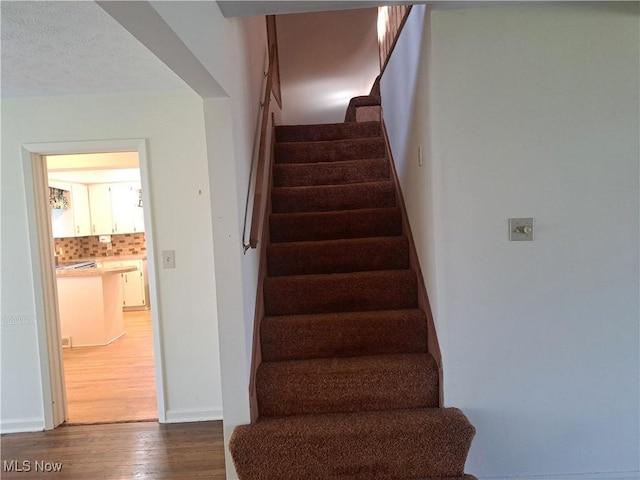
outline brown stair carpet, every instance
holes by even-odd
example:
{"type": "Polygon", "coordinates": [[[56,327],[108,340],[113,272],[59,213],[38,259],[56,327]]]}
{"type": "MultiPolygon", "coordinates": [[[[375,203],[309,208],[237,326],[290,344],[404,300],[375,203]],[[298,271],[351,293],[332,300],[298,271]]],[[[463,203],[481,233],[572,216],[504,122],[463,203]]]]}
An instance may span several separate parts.
{"type": "Polygon", "coordinates": [[[379,208],[395,206],[395,190],[392,181],[341,185],[330,185],[291,187],[272,188],[272,208],[274,213],[288,213],[350,210],[364,208],[379,208]]]}
{"type": "Polygon", "coordinates": [[[230,446],[239,479],[298,480],[474,480],[462,471],[475,430],[460,410],[439,407],[439,373],[437,364],[427,351],[426,315],[418,306],[418,280],[409,263],[409,241],[403,234],[401,214],[379,122],[277,127],[269,225],[270,241],[266,244],[267,272],[263,288],[265,318],[260,322],[261,363],[257,369],[255,382],[259,417],[255,423],[235,428],[230,446]]]}
{"type": "Polygon", "coordinates": [[[273,243],[267,247],[268,270],[270,276],[279,276],[313,274],[338,273],[378,270],[397,270],[409,268],[409,245],[406,237],[393,236],[391,237],[375,237],[337,240],[314,241],[283,243],[273,243]]]}
{"type": "Polygon", "coordinates": [[[475,431],[464,415],[457,409],[428,408],[419,409],[259,418],[255,424],[237,427],[229,445],[241,479],[280,479],[305,480],[352,479],[362,480],[381,479],[430,479],[441,477],[462,478],[468,445],[475,431]]]}
{"type": "Polygon", "coordinates": [[[317,185],[341,185],[345,184],[384,181],[389,179],[389,163],[384,159],[376,159],[355,160],[336,162],[297,164],[280,164],[274,166],[273,175],[274,187],[312,186],[317,185]]]}
{"type": "Polygon", "coordinates": [[[273,362],[283,360],[296,360],[313,358],[354,357],[362,355],[377,355],[403,353],[417,353],[426,351],[426,320],[422,311],[418,309],[377,311],[265,317],[261,324],[262,357],[264,362],[273,362]]]}
{"type": "Polygon", "coordinates": [[[355,123],[355,122],[348,125],[344,123],[324,124],[318,129],[318,125],[305,125],[279,126],[276,130],[276,141],[280,143],[289,142],[312,142],[351,139],[355,138],[358,139],[374,137],[380,138],[382,134],[380,122],[369,122],[355,123]]]}
{"type": "Polygon", "coordinates": [[[438,369],[432,357],[427,353],[369,356],[270,362],[262,362],[257,373],[257,391],[261,414],[268,416],[299,415],[304,414],[438,407],[438,369]]]}
{"type": "Polygon", "coordinates": [[[269,217],[271,242],[288,242],[355,238],[400,235],[402,231],[402,224],[401,213],[398,207],[388,208],[369,209],[329,212],[273,214],[269,217]]]}
{"type": "Polygon", "coordinates": [[[346,160],[369,159],[385,158],[385,147],[383,138],[379,137],[373,138],[335,140],[329,141],[315,142],[311,148],[308,142],[298,142],[276,143],[275,147],[276,159],[276,163],[304,163],[327,162],[336,162],[346,160]]]}

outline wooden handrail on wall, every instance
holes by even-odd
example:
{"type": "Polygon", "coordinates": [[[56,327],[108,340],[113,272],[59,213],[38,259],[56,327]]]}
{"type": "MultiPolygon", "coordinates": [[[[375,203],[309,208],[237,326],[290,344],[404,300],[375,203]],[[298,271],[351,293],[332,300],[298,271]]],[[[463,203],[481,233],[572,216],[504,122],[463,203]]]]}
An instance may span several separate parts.
{"type": "MultiPolygon", "coordinates": [[[[243,245],[245,253],[250,248],[256,248],[261,237],[261,226],[264,219],[266,190],[265,185],[266,168],[270,167],[270,162],[266,161],[268,151],[267,146],[270,104],[273,85],[273,78],[275,70],[277,50],[273,44],[269,54],[269,65],[267,76],[266,86],[263,100],[261,104],[262,111],[262,115],[256,177],[251,218],[251,224],[248,244],[245,240],[245,232],[243,232],[243,245]]],[[[245,226],[246,226],[248,207],[245,211],[245,226]]],[[[251,183],[251,174],[249,182],[251,183]]]]}

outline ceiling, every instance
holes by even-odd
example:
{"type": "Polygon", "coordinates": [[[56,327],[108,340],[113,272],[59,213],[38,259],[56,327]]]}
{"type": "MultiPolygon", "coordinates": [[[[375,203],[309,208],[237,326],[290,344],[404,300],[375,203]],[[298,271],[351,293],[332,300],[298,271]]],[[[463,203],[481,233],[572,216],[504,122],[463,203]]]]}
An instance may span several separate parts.
{"type": "Polygon", "coordinates": [[[134,181],[140,181],[140,173],[138,152],[112,152],[108,153],[75,154],[69,155],[50,155],[46,157],[47,169],[49,180],[86,184],[134,181]]]}
{"type": "Polygon", "coordinates": [[[400,2],[391,0],[382,1],[368,0],[342,0],[338,1],[310,0],[282,0],[264,1],[242,0],[218,0],[217,2],[221,11],[225,17],[232,17],[258,15],[299,13],[366,8],[388,5],[395,3],[401,4],[420,3],[410,0],[400,2]]]}
{"type": "Polygon", "coordinates": [[[99,6],[91,1],[11,1],[2,0],[0,4],[1,24],[1,97],[16,97],[149,91],[166,91],[189,90],[188,86],[172,71],[99,6]]]}
{"type": "MultiPolygon", "coordinates": [[[[15,97],[115,93],[121,92],[190,90],[189,86],[94,1],[15,1],[1,0],[0,5],[1,35],[1,86],[0,93],[2,97],[15,97]]],[[[388,1],[352,0],[345,1],[287,0],[265,1],[233,0],[217,2],[225,17],[363,8],[392,3],[388,1]]]]}

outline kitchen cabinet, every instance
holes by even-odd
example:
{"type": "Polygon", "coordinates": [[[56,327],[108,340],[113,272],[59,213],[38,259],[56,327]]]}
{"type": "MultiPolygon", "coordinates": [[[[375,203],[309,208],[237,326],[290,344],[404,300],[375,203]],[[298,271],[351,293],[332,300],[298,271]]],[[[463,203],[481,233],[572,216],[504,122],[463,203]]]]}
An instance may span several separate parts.
{"type": "Polygon", "coordinates": [[[65,191],[64,194],[68,201],[69,207],[62,209],[51,209],[52,229],[54,238],[75,237],[86,236],[91,235],[91,226],[88,190],[87,186],[80,184],[71,184],[55,182],[50,182],[50,187],[57,188],[65,191]]]}
{"type": "Polygon", "coordinates": [[[126,182],[125,183],[103,184],[90,185],[89,190],[92,225],[92,231],[94,235],[131,233],[144,232],[144,225],[142,207],[138,206],[140,183],[126,182]]]}
{"type": "Polygon", "coordinates": [[[135,266],[137,271],[123,273],[122,276],[123,300],[123,308],[134,307],[141,307],[146,306],[145,289],[144,281],[143,260],[132,260],[120,262],[123,267],[130,266],[135,266]]]}
{"type": "Polygon", "coordinates": [[[88,188],[87,186],[79,184],[71,184],[71,192],[72,206],[74,218],[74,228],[75,236],[87,236],[91,235],[91,224],[89,203],[88,188]]]}
{"type": "Polygon", "coordinates": [[[90,214],[91,218],[92,230],[93,235],[113,234],[113,227],[111,201],[110,185],[106,184],[93,184],[88,187],[89,193],[90,214]]]}
{"type": "Polygon", "coordinates": [[[146,269],[146,260],[137,259],[135,260],[120,260],[114,257],[109,259],[101,259],[98,263],[98,267],[135,267],[137,270],[126,272],[121,274],[122,280],[122,304],[125,309],[138,309],[146,308],[148,304],[147,295],[148,283],[146,269]]]}

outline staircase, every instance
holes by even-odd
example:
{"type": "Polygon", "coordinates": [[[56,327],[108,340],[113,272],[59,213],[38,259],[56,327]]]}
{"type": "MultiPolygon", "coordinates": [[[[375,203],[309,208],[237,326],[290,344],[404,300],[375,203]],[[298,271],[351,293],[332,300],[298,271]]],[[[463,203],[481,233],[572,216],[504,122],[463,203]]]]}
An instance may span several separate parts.
{"type": "Polygon", "coordinates": [[[409,263],[409,239],[403,235],[402,217],[379,122],[349,122],[337,124],[277,127],[267,250],[267,276],[264,283],[264,312],[260,330],[262,361],[256,372],[256,387],[259,416],[255,423],[236,428],[229,444],[239,479],[352,480],[387,479],[469,480],[475,478],[462,472],[475,430],[459,409],[439,407],[439,368],[427,349],[426,314],[418,308],[418,280],[409,263]]]}

